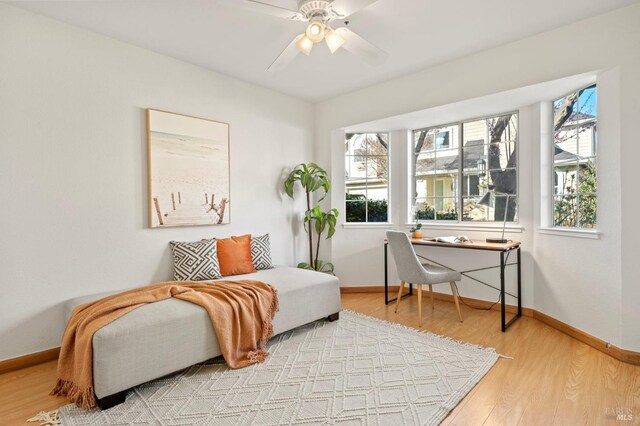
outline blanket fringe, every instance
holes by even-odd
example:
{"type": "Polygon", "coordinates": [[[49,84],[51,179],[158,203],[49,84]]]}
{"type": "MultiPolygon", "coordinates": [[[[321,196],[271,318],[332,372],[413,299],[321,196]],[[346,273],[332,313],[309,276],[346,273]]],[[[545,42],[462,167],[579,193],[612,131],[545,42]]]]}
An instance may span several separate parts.
{"type": "Polygon", "coordinates": [[[96,404],[96,400],[94,391],[92,387],[90,387],[83,389],[79,388],[74,382],[61,379],[58,379],[56,385],[49,395],[55,396],[63,396],[68,398],[70,402],[74,403],[79,407],[83,409],[88,409],[93,408],[96,404]]]}
{"type": "Polygon", "coordinates": [[[252,364],[257,363],[261,363],[265,361],[269,354],[265,351],[261,349],[257,349],[259,350],[249,352],[248,357],[250,363],[252,364]]]}
{"type": "Polygon", "coordinates": [[[48,412],[42,411],[37,414],[37,415],[33,417],[28,419],[27,422],[40,422],[39,425],[42,426],[55,426],[62,425],[58,414],[58,410],[48,412]]]}
{"type": "MultiPolygon", "coordinates": [[[[273,296],[271,304],[262,325],[262,335],[260,339],[259,346],[260,349],[265,349],[268,341],[273,335],[273,327],[272,322],[275,315],[279,310],[279,299],[277,289],[271,286],[273,292],[273,296]]],[[[264,362],[264,357],[262,360],[256,362],[264,362]]]]}

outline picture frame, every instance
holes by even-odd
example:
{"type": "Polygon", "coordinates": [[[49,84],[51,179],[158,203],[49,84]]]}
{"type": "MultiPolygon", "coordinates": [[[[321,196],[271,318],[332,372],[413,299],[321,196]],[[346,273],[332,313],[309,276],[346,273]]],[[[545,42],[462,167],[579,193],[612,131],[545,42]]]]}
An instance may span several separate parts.
{"type": "Polygon", "coordinates": [[[150,228],[217,225],[230,223],[230,127],[228,123],[149,108],[146,110],[147,128],[148,186],[148,216],[150,228]]]}

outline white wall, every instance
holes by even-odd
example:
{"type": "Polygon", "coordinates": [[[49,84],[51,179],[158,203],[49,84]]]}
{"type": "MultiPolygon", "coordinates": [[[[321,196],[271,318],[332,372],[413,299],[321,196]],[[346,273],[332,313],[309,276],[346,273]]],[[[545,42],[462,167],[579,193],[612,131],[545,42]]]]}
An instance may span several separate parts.
{"type": "Polygon", "coordinates": [[[311,104],[15,8],[0,4],[0,237],[0,360],[59,346],[63,326],[63,301],[76,296],[137,286],[172,278],[172,260],[168,244],[170,240],[190,241],[206,237],[271,232],[274,262],[292,265],[305,258],[304,239],[292,218],[297,218],[303,207],[279,193],[284,169],[312,159],[314,110],[311,104]],[[231,126],[231,224],[226,226],[147,229],[147,186],[145,124],[144,109],[150,107],[228,122],[231,126]]]}
{"type": "MultiPolygon", "coordinates": [[[[342,164],[331,150],[330,132],[353,125],[480,97],[578,74],[594,72],[602,82],[599,116],[602,122],[599,136],[603,153],[599,160],[600,192],[599,220],[602,239],[592,240],[539,234],[540,217],[533,203],[540,194],[540,185],[533,171],[540,168],[539,147],[540,132],[534,106],[521,108],[521,119],[528,113],[527,129],[521,127],[520,187],[523,234],[509,236],[524,241],[525,264],[524,279],[524,305],[530,306],[625,349],[640,351],[640,284],[640,263],[635,260],[640,233],[637,223],[640,200],[636,195],[637,162],[640,157],[640,146],[637,142],[637,119],[640,115],[640,48],[640,5],[635,5],[469,56],[320,103],[316,108],[316,159],[321,165],[331,165],[335,188],[339,186],[342,164]],[[608,72],[619,69],[619,94],[616,90],[615,77],[608,72]],[[523,181],[529,166],[529,183],[523,181]],[[522,205],[528,197],[531,205],[522,205]],[[619,115],[619,122],[612,118],[619,115]]],[[[370,246],[381,247],[384,229],[340,229],[332,239],[330,251],[343,285],[380,285],[382,281],[381,266],[382,250],[370,246]],[[359,271],[369,271],[364,277],[359,271]]],[[[483,296],[478,288],[465,284],[461,292],[472,297],[483,296]]],[[[342,196],[335,190],[331,200],[333,207],[342,208],[342,196]]],[[[467,232],[473,237],[483,237],[487,234],[467,232]]],[[[482,297],[494,301],[495,295],[482,297]]]]}

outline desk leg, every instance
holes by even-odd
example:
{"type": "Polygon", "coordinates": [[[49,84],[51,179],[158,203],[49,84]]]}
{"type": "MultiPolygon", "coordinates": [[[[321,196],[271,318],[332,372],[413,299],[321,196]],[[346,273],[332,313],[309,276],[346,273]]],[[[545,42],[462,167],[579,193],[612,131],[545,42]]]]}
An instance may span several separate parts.
{"type": "Polygon", "coordinates": [[[521,295],[521,249],[522,248],[518,247],[517,252],[517,283],[518,305],[518,316],[522,316],[521,295]]]}
{"type": "Polygon", "coordinates": [[[501,296],[501,331],[504,332],[506,331],[506,317],[505,313],[506,309],[505,296],[505,266],[504,251],[500,251],[500,280],[501,288],[500,286],[501,296]]]}
{"type": "Polygon", "coordinates": [[[385,305],[389,305],[388,290],[388,261],[387,256],[388,258],[387,250],[388,245],[385,241],[384,246],[384,287],[385,305]]]}

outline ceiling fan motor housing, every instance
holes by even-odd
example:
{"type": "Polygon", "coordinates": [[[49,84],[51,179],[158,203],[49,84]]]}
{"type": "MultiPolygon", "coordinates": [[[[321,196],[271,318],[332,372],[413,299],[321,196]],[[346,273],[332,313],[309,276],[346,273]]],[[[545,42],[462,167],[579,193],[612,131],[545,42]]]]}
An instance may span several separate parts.
{"type": "Polygon", "coordinates": [[[306,17],[308,21],[315,20],[321,20],[326,23],[336,18],[335,17],[330,8],[331,1],[323,0],[299,0],[299,9],[300,13],[306,17]]]}

